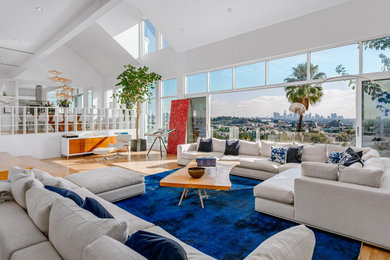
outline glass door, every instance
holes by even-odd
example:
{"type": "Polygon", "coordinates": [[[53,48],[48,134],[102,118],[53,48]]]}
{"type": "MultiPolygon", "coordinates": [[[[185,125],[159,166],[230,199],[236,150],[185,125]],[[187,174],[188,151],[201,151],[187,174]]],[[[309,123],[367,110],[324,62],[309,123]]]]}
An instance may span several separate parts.
{"type": "Polygon", "coordinates": [[[190,98],[187,126],[187,143],[191,143],[196,142],[198,137],[207,137],[207,129],[206,120],[207,120],[206,116],[207,114],[206,97],[197,97],[195,98],[190,98]]]}
{"type": "Polygon", "coordinates": [[[382,157],[390,157],[390,79],[384,79],[382,80],[376,80],[375,82],[367,81],[362,82],[362,146],[364,147],[368,146],[378,150],[382,157]]]}

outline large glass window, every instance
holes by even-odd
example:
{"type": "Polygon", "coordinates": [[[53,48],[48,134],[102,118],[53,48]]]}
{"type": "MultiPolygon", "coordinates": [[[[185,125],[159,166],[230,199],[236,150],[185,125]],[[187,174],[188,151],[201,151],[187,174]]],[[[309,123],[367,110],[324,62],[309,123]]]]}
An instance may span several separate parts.
{"type": "Polygon", "coordinates": [[[362,86],[363,88],[363,100],[362,131],[363,129],[362,141],[363,147],[368,146],[378,150],[382,157],[390,157],[390,84],[390,79],[385,80],[377,81],[377,84],[372,82],[363,82],[362,86]]]}
{"type": "MultiPolygon", "coordinates": [[[[299,126],[300,116],[289,111],[290,101],[286,96],[289,90],[295,89],[275,88],[258,90],[214,95],[211,96],[211,123],[214,137],[224,139],[237,138],[249,140],[258,140],[263,139],[282,142],[291,142],[296,141],[308,143],[330,143],[346,145],[354,144],[355,140],[355,92],[349,85],[349,81],[341,81],[339,82],[326,83],[321,86],[302,86],[306,88],[316,88],[316,91],[308,91],[312,93],[308,98],[312,100],[307,112],[303,115],[301,127],[301,132],[298,134],[297,130],[299,126]]],[[[297,86],[295,90],[298,90],[299,86],[297,86]]]]}
{"type": "Polygon", "coordinates": [[[88,89],[88,107],[91,108],[93,107],[93,91],[92,89],[88,89]]]}
{"type": "Polygon", "coordinates": [[[166,39],[163,37],[161,37],[161,47],[162,49],[166,48],[170,46],[166,39]]]}
{"type": "Polygon", "coordinates": [[[156,30],[152,23],[148,20],[144,20],[144,54],[152,53],[152,52],[156,51],[156,30]]]}
{"type": "Polygon", "coordinates": [[[156,100],[151,100],[149,104],[148,102],[147,121],[147,132],[151,132],[152,130],[156,129],[156,100]]]}
{"type": "Polygon", "coordinates": [[[228,69],[224,69],[210,72],[209,77],[210,75],[210,91],[214,91],[232,89],[232,70],[233,69],[229,68],[228,69]]]}
{"type": "Polygon", "coordinates": [[[357,44],[350,45],[319,51],[311,53],[311,79],[316,79],[320,78],[329,77],[359,74],[359,45],[357,44]]]}
{"type": "Polygon", "coordinates": [[[171,108],[171,101],[176,99],[174,98],[166,98],[162,99],[162,128],[169,129],[169,124],[171,108]]]}
{"type": "Polygon", "coordinates": [[[150,96],[151,98],[155,98],[156,96],[156,85],[155,83],[151,83],[153,84],[149,85],[149,90],[150,96]]]}
{"type": "Polygon", "coordinates": [[[177,80],[175,79],[169,79],[171,80],[166,80],[162,81],[162,95],[163,97],[172,96],[176,96],[177,94],[177,80]]]}
{"type": "Polygon", "coordinates": [[[105,92],[105,108],[113,108],[113,90],[111,89],[106,91],[105,92]]]}
{"type": "Polygon", "coordinates": [[[207,73],[201,73],[203,74],[199,74],[191,75],[186,77],[186,93],[189,94],[196,93],[207,92],[207,73]]]}
{"type": "Polygon", "coordinates": [[[261,86],[265,85],[265,62],[262,62],[258,63],[252,64],[236,67],[235,72],[235,87],[238,88],[244,88],[248,87],[261,86]]]}
{"type": "Polygon", "coordinates": [[[390,37],[381,38],[369,41],[363,42],[363,73],[368,73],[386,71],[390,71],[390,37]]]}
{"type": "Polygon", "coordinates": [[[274,84],[278,84],[286,82],[303,81],[307,79],[307,65],[306,67],[307,61],[307,57],[306,53],[301,55],[288,57],[274,60],[270,60],[268,64],[269,64],[268,84],[270,85],[274,84]]]}

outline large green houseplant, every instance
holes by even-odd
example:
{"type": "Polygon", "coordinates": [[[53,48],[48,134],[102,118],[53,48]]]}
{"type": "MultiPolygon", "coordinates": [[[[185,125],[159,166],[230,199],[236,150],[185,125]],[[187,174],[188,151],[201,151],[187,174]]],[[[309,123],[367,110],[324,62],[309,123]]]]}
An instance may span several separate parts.
{"type": "Polygon", "coordinates": [[[132,150],[146,150],[146,139],[139,139],[139,119],[141,111],[141,104],[145,102],[149,102],[152,94],[150,90],[154,88],[155,83],[161,80],[161,76],[155,73],[148,73],[148,67],[141,67],[137,68],[129,64],[124,66],[125,70],[116,77],[119,82],[115,85],[122,87],[114,96],[119,104],[125,105],[127,109],[131,109],[136,108],[136,139],[132,141],[132,150]]]}

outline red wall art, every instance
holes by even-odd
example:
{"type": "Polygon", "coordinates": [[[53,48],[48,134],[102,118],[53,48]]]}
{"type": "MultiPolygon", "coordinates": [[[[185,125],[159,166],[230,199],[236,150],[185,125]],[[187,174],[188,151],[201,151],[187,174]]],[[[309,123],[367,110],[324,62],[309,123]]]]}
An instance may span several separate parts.
{"type": "Polygon", "coordinates": [[[170,116],[169,129],[176,129],[168,135],[168,153],[176,155],[177,153],[177,145],[181,144],[185,144],[186,140],[186,136],[188,116],[189,104],[189,99],[183,99],[179,100],[175,100],[171,101],[171,111],[170,116]]]}

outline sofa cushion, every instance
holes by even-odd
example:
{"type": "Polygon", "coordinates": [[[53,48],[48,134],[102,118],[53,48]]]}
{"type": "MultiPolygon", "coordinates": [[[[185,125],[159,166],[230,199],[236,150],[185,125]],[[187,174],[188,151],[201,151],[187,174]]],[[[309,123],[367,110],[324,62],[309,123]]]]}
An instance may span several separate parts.
{"type": "Polygon", "coordinates": [[[92,243],[90,245],[86,246],[83,252],[82,260],[103,260],[112,259],[114,255],[116,260],[146,260],[146,258],[130,248],[116,240],[104,235],[96,240],[92,243]]]}
{"type": "Polygon", "coordinates": [[[146,229],[145,231],[163,236],[171,239],[179,243],[184,249],[186,251],[187,257],[190,260],[208,260],[213,259],[213,258],[203,253],[187,244],[186,244],[170,234],[160,227],[156,226],[154,226],[154,227],[146,229]]]}
{"type": "Polygon", "coordinates": [[[243,158],[239,160],[240,162],[240,167],[263,171],[267,172],[276,173],[274,174],[279,173],[279,167],[281,164],[276,162],[270,161],[268,158],[260,157],[257,159],[253,158],[243,158]]]}
{"type": "Polygon", "coordinates": [[[225,144],[225,150],[224,154],[227,155],[229,155],[238,156],[239,154],[240,141],[238,140],[227,140],[225,144]]]}
{"type": "Polygon", "coordinates": [[[267,259],[282,260],[299,260],[311,260],[313,253],[315,245],[315,237],[314,233],[303,225],[299,225],[282,231],[271,237],[266,240],[257,247],[245,260],[267,259]]]}
{"type": "Polygon", "coordinates": [[[125,243],[125,245],[142,255],[149,259],[156,259],[154,260],[163,259],[187,260],[187,256],[185,251],[183,247],[176,241],[166,237],[153,233],[141,230],[131,235],[125,243]]]}
{"type": "Polygon", "coordinates": [[[279,168],[279,172],[281,172],[285,171],[289,169],[296,168],[300,168],[301,166],[301,164],[299,163],[285,163],[287,164],[280,165],[279,168]]]}
{"type": "Polygon", "coordinates": [[[380,156],[379,152],[373,149],[370,150],[361,157],[363,161],[365,161],[369,159],[374,157],[375,158],[380,158],[380,156]]]}
{"type": "Polygon", "coordinates": [[[205,155],[214,157],[219,158],[220,158],[225,155],[222,154],[224,153],[216,152],[207,153],[195,151],[187,151],[182,154],[182,158],[184,159],[191,160],[195,160],[197,155],[205,155]]]}
{"type": "Polygon", "coordinates": [[[260,142],[251,142],[243,140],[240,140],[239,154],[241,155],[242,154],[258,156],[260,155],[260,142]]]}
{"type": "Polygon", "coordinates": [[[11,191],[13,196],[15,200],[19,205],[25,209],[26,209],[26,196],[25,196],[27,191],[34,186],[43,187],[43,184],[39,181],[33,177],[23,177],[11,183],[11,191]]]}
{"type": "Polygon", "coordinates": [[[212,139],[210,138],[201,138],[199,141],[199,145],[197,150],[200,152],[211,152],[212,150],[212,139]]]}
{"type": "Polygon", "coordinates": [[[36,179],[39,179],[37,180],[41,181],[45,178],[48,178],[53,177],[52,175],[46,172],[36,168],[34,168],[31,170],[34,174],[36,179]]]}
{"type": "Polygon", "coordinates": [[[61,256],[62,258],[72,260],[82,259],[83,250],[87,246],[103,235],[109,236],[123,243],[125,242],[128,233],[127,226],[125,222],[113,219],[99,219],[91,213],[79,207],[71,200],[61,198],[56,200],[53,205],[50,213],[49,226],[49,239],[61,256]]]}
{"type": "Polygon", "coordinates": [[[8,201],[0,203],[0,224],[0,259],[10,259],[12,253],[16,252],[16,251],[47,240],[47,239],[39,230],[34,224],[29,217],[24,209],[14,201],[8,201]]]}
{"type": "Polygon", "coordinates": [[[34,260],[60,260],[62,259],[55,249],[49,241],[45,241],[28,247],[17,251],[17,252],[13,253],[11,257],[11,260],[27,260],[25,259],[34,260]]]}
{"type": "Polygon", "coordinates": [[[63,178],[59,177],[54,177],[50,176],[52,177],[44,177],[41,181],[44,185],[57,187],[66,189],[71,190],[79,187],[75,184],[63,178]]]}
{"type": "Polygon", "coordinates": [[[223,155],[220,159],[220,161],[238,161],[240,160],[240,156],[228,155],[223,155]]]}
{"type": "Polygon", "coordinates": [[[13,182],[17,180],[18,179],[25,177],[34,177],[34,173],[30,170],[26,169],[21,169],[20,167],[14,166],[12,168],[11,166],[8,172],[8,180],[11,182],[13,182]]]}
{"type": "Polygon", "coordinates": [[[107,167],[109,168],[104,168],[88,171],[71,174],[65,177],[68,180],[76,184],[81,187],[85,187],[93,193],[97,194],[112,190],[137,184],[144,182],[144,175],[139,173],[122,168],[118,167],[107,167]]]}
{"type": "Polygon", "coordinates": [[[87,197],[93,198],[99,202],[115,219],[119,220],[124,221],[128,224],[129,234],[131,234],[137,231],[149,228],[155,225],[134,215],[129,212],[124,210],[120,208],[114,204],[107,201],[92,193],[86,188],[79,188],[74,190],[76,193],[84,199],[87,197]]]}
{"type": "Polygon", "coordinates": [[[327,156],[327,147],[328,146],[319,144],[320,145],[308,145],[303,147],[302,161],[321,162],[326,162],[327,156]]]}
{"type": "Polygon", "coordinates": [[[226,140],[216,139],[217,138],[212,138],[213,152],[218,152],[223,154],[225,151],[226,140]]]}
{"type": "Polygon", "coordinates": [[[337,180],[338,178],[338,165],[336,164],[332,164],[316,162],[303,162],[301,165],[302,176],[312,177],[317,178],[331,180],[337,180]]]}
{"type": "Polygon", "coordinates": [[[268,159],[271,155],[271,146],[276,146],[276,143],[274,142],[272,142],[261,140],[260,145],[260,155],[263,157],[268,157],[268,159]]]}
{"type": "Polygon", "coordinates": [[[366,160],[363,168],[358,168],[344,167],[340,168],[339,181],[344,182],[357,184],[367,186],[379,188],[381,185],[384,173],[384,165],[380,158],[372,157],[366,160]]]}
{"type": "Polygon", "coordinates": [[[266,180],[254,187],[254,196],[279,202],[289,204],[294,204],[294,182],[295,178],[301,176],[300,169],[298,168],[293,168],[278,174],[271,178],[266,180]]]}
{"type": "Polygon", "coordinates": [[[39,187],[33,187],[26,192],[26,201],[27,211],[29,216],[34,223],[39,229],[42,232],[47,235],[49,230],[49,217],[51,208],[53,204],[57,199],[62,197],[58,194],[43,188],[39,187]]]}
{"type": "Polygon", "coordinates": [[[86,197],[82,206],[82,208],[90,212],[99,218],[114,218],[99,202],[92,198],[88,197],[86,197]]]}

